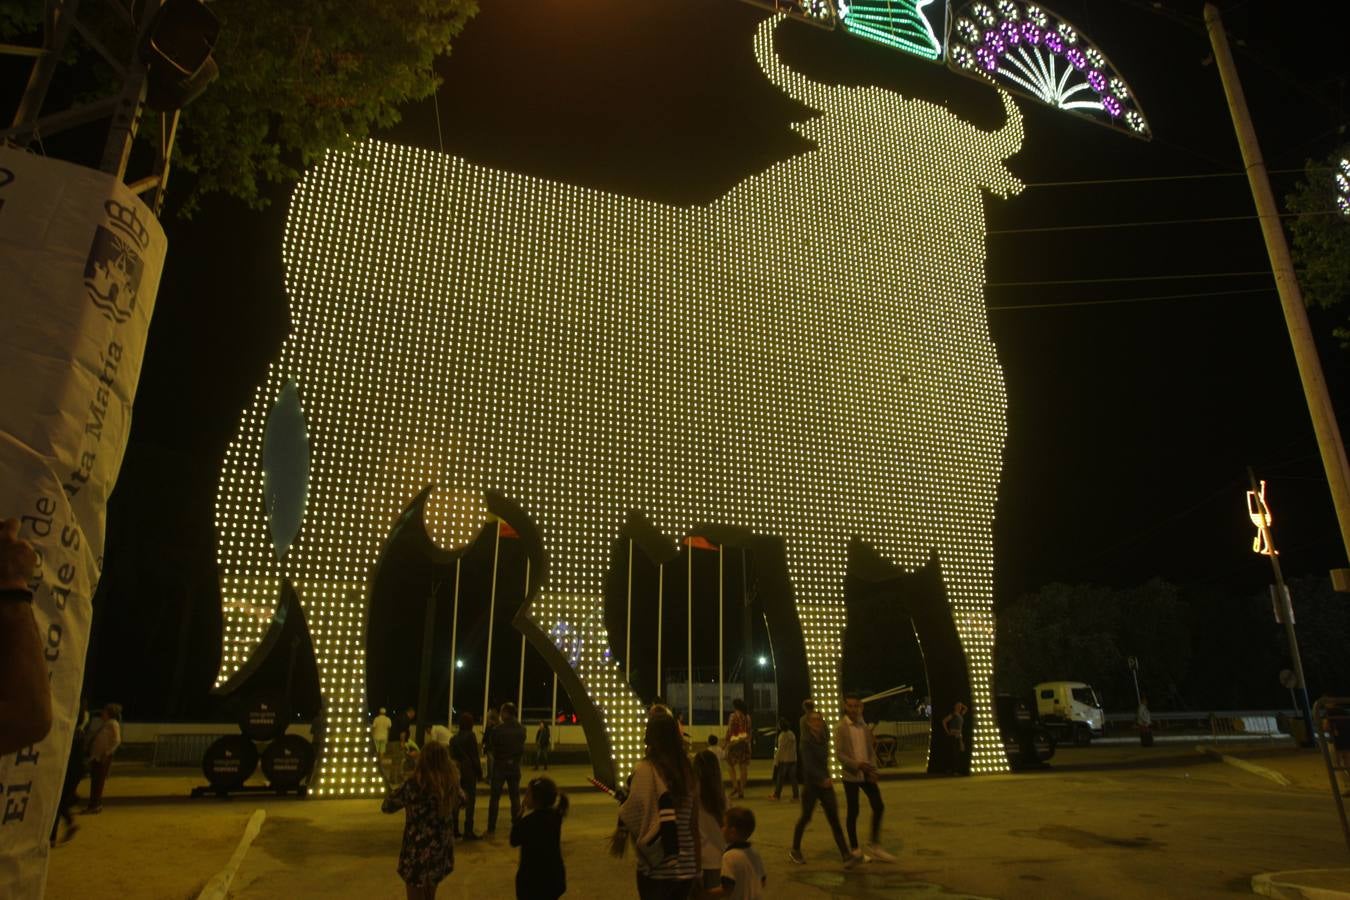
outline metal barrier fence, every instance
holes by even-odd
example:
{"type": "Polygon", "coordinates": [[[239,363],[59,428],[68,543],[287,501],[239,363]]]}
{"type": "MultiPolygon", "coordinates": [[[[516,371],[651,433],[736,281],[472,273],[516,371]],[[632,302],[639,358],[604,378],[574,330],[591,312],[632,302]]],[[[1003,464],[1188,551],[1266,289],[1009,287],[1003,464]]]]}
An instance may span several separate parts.
{"type": "Polygon", "coordinates": [[[154,735],[153,751],[151,765],[157,767],[169,767],[200,766],[206,749],[217,739],[226,736],[226,731],[218,734],[183,733],[160,733],[154,735]]]}
{"type": "MultiPolygon", "coordinates": [[[[1214,740],[1239,738],[1244,736],[1255,738],[1271,738],[1289,735],[1288,721],[1299,716],[1294,710],[1217,710],[1213,711],[1153,712],[1151,716],[1155,734],[1208,735],[1214,740]]],[[[1131,712],[1107,713],[1106,718],[1107,733],[1134,733],[1135,713],[1131,712]]]]}

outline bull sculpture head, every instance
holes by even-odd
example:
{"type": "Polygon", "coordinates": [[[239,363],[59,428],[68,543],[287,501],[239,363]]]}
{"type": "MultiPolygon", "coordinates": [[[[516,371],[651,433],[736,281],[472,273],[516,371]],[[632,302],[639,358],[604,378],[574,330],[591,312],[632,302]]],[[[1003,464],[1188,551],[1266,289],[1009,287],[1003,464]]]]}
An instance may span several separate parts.
{"type": "Polygon", "coordinates": [[[945,170],[960,169],[960,182],[976,184],[1004,199],[1020,192],[1023,184],[1008,170],[1005,161],[1019,150],[1024,140],[1023,120],[1010,94],[998,91],[1007,117],[1003,127],[988,133],[954,116],[934,117],[935,105],[922,100],[908,99],[893,91],[873,86],[842,86],[818,83],[784,63],[775,44],[776,20],[770,19],[761,25],[755,38],[755,56],[766,78],[790,98],[820,114],[810,120],[793,124],[794,130],[823,148],[837,147],[855,156],[876,150],[882,152],[878,164],[912,165],[918,159],[931,167],[937,182],[945,170]],[[958,159],[932,158],[929,150],[949,144],[953,131],[961,132],[961,143],[970,149],[958,159]],[[859,126],[873,131],[874,140],[860,147],[857,142],[859,126]],[[899,139],[889,147],[883,146],[883,137],[899,139]]]}

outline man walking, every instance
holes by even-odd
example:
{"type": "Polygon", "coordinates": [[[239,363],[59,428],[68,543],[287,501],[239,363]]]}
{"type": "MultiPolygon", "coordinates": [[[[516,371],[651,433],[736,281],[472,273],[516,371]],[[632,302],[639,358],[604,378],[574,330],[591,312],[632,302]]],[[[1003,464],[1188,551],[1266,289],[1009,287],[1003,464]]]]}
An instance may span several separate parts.
{"type": "Polygon", "coordinates": [[[821,806],[846,869],[851,869],[861,862],[861,857],[851,853],[843,835],[838,816],[837,803],[828,763],[829,737],[826,724],[820,714],[813,709],[804,714],[799,753],[803,783],[800,816],[794,828],[793,844],[788,857],[793,864],[805,864],[806,860],[802,852],[802,839],[817,804],[821,806]]]}
{"type": "Polygon", "coordinates": [[[536,753],[533,769],[538,770],[542,764],[543,770],[548,771],[548,761],[551,742],[551,729],[547,720],[541,720],[535,735],[536,753]]]}
{"type": "Polygon", "coordinates": [[[878,764],[873,733],[863,720],[863,706],[859,695],[851,693],[845,696],[845,716],[835,729],[834,742],[836,758],[842,767],[846,804],[846,827],[852,853],[856,857],[861,855],[857,834],[857,820],[859,816],[859,793],[867,795],[872,814],[869,843],[866,854],[867,858],[893,863],[896,858],[879,846],[880,829],[884,806],[878,786],[878,764]]]}
{"type": "MultiPolygon", "coordinates": [[[[477,784],[483,775],[478,744],[474,730],[474,718],[471,712],[461,712],[458,722],[458,733],[451,739],[449,748],[452,759],[459,765],[460,787],[464,794],[464,824],[462,832],[456,829],[455,836],[467,841],[477,840],[479,836],[474,832],[474,815],[476,802],[477,784]]],[[[455,821],[458,827],[459,814],[456,810],[455,821]]]]}
{"type": "Polygon", "coordinates": [[[1136,724],[1139,731],[1141,747],[1152,747],[1154,742],[1152,731],[1152,717],[1149,709],[1147,695],[1140,695],[1136,716],[1136,724]]]}
{"type": "Polygon", "coordinates": [[[392,727],[392,720],[387,716],[385,707],[380,707],[377,715],[373,720],[371,726],[371,733],[378,758],[382,761],[385,755],[390,731],[392,727]]]}
{"type": "Polygon", "coordinates": [[[519,786],[521,774],[521,765],[526,737],[524,727],[517,721],[515,704],[507,702],[500,707],[500,723],[493,731],[490,751],[493,757],[492,767],[489,782],[489,804],[487,834],[494,835],[498,814],[498,806],[503,786],[508,790],[512,824],[518,818],[520,809],[519,786]]]}

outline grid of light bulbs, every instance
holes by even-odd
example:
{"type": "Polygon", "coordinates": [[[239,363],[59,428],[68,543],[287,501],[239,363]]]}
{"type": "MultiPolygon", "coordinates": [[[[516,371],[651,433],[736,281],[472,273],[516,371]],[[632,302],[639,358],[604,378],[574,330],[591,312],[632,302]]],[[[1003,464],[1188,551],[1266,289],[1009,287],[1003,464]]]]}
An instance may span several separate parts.
{"type": "Polygon", "coordinates": [[[485,520],[482,491],[497,488],[523,506],[539,526],[553,565],[531,615],[562,651],[600,710],[620,777],[639,759],[646,708],[627,685],[602,619],[602,581],[610,547],[630,509],[641,509],[669,536],[715,522],[782,536],[805,635],[813,696],[838,699],[846,542],[856,534],[906,569],[920,567],[936,549],[972,680],[974,771],[1006,769],[992,710],[992,521],[1004,439],[1006,400],[983,295],[985,194],[1018,189],[1002,162],[1021,145],[1020,118],[995,134],[978,130],[944,108],[875,88],[817,86],[780,64],[767,26],[755,39],[761,66],[824,113],[795,127],[821,145],[749,178],[709,205],[679,208],[492,169],[429,150],[370,141],[328,157],[304,176],[292,199],[283,248],[293,327],[227,454],[217,507],[226,625],[221,682],[244,663],[269,626],[282,577],[294,584],[313,633],[330,730],[312,792],[321,797],[382,791],[368,736],[364,660],[368,578],[380,547],[405,504],[430,482],[440,486],[427,506],[428,530],[442,546],[464,545],[485,520]],[[263,428],[269,408],[288,379],[297,384],[313,444],[308,510],[284,565],[271,552],[260,475],[263,428]]]}

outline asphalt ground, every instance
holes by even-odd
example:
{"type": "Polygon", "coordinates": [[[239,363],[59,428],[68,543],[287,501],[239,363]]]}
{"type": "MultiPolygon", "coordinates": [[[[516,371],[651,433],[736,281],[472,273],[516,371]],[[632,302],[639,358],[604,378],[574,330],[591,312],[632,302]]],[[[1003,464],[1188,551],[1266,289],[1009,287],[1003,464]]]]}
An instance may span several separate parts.
{"type": "MultiPolygon", "coordinates": [[[[1253,875],[1276,871],[1350,866],[1320,755],[1282,746],[1224,744],[1220,749],[1286,775],[1286,787],[1180,743],[1145,749],[1126,745],[1061,750],[1049,770],[973,778],[932,778],[921,775],[917,758],[886,774],[881,790],[887,805],[882,843],[898,856],[897,864],[869,863],[851,872],[842,871],[819,810],[803,841],[808,865],[792,865],[787,857],[797,804],[768,799],[768,762],[756,761],[746,803],[759,819],[753,842],[765,859],[773,898],[1058,897],[1209,897],[1250,895],[1253,875]]],[[[189,898],[228,862],[254,809],[265,809],[267,819],[232,883],[231,896],[240,898],[403,897],[396,869],[403,815],[382,815],[377,800],[317,801],[263,795],[189,799],[186,794],[202,778],[194,772],[114,765],[102,815],[81,817],[74,840],[52,850],[48,894],[51,898],[189,898]]],[[[633,859],[614,860],[604,852],[615,821],[615,802],[585,785],[585,768],[567,765],[549,773],[568,791],[573,806],[563,829],[570,898],[636,898],[633,859]]],[[[505,809],[497,839],[457,846],[457,869],[442,885],[439,898],[512,897],[517,854],[508,846],[505,809]]],[[[479,793],[479,828],[486,822],[486,802],[479,793]]],[[[864,801],[859,831],[865,835],[869,814],[864,801]]]]}

